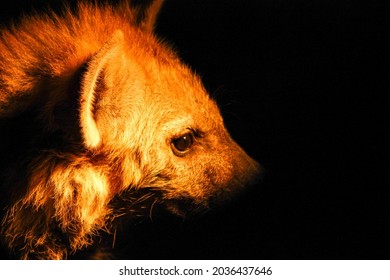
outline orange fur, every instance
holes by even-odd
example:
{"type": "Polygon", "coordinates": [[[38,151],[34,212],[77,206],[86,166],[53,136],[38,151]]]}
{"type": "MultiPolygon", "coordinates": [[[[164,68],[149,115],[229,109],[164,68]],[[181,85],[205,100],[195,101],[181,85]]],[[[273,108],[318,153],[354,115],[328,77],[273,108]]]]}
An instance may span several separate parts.
{"type": "Polygon", "coordinates": [[[147,7],[132,7],[124,2],[115,6],[81,3],[73,13],[69,7],[61,14],[37,15],[24,18],[17,24],[0,32],[0,118],[6,125],[5,133],[16,139],[21,135],[28,135],[32,140],[19,149],[14,165],[10,163],[3,173],[7,179],[1,187],[11,192],[2,224],[2,232],[6,245],[22,258],[63,259],[98,242],[95,237],[104,231],[112,234],[114,221],[124,215],[133,215],[139,205],[148,203],[150,209],[156,203],[163,205],[178,215],[185,215],[187,211],[209,206],[212,201],[220,201],[230,197],[254,179],[259,172],[259,165],[244,152],[230,137],[225,128],[217,105],[207,94],[199,79],[176,55],[167,45],[156,38],[152,31],[162,1],[155,1],[147,7]],[[10,169],[16,167],[23,169],[21,178],[9,175],[10,169]],[[188,208],[182,209],[180,201],[185,201],[188,208]]]}

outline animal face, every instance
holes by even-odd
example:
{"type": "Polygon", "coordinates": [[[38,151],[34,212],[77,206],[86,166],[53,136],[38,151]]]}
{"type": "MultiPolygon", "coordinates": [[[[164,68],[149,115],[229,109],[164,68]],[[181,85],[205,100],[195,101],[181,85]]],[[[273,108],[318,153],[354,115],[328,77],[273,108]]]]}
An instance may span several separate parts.
{"type": "Polygon", "coordinates": [[[115,7],[79,4],[76,14],[68,11],[62,16],[53,14],[49,17],[29,17],[11,31],[2,30],[0,45],[0,115],[3,121],[9,123],[7,132],[15,138],[28,133],[31,140],[18,150],[18,157],[24,164],[13,163],[23,170],[23,178],[12,177],[7,171],[3,172],[8,179],[1,187],[12,192],[4,216],[2,233],[8,247],[19,250],[21,258],[66,258],[68,254],[82,250],[98,242],[96,237],[104,230],[113,232],[117,220],[123,216],[137,216],[141,209],[148,214],[155,204],[162,205],[175,214],[183,216],[225,201],[256,179],[261,167],[233,141],[226,130],[217,105],[208,95],[199,78],[183,64],[172,49],[153,35],[152,30],[161,1],[155,1],[148,7],[143,9],[122,3],[115,7]]]}
{"type": "MultiPolygon", "coordinates": [[[[125,51],[125,47],[118,53],[119,57],[111,56],[107,61],[106,68],[99,86],[104,89],[95,100],[93,118],[96,124],[98,143],[95,148],[110,153],[118,153],[117,158],[122,159],[123,182],[119,189],[124,190],[130,186],[141,188],[152,188],[162,193],[164,203],[177,213],[181,212],[173,202],[186,200],[198,205],[208,206],[210,199],[217,200],[217,196],[228,196],[248,184],[255,177],[259,167],[230,137],[224,126],[218,107],[204,89],[199,79],[168,50],[153,42],[148,47],[146,52],[140,55],[144,63],[134,61],[135,53],[125,51]],[[117,74],[117,64],[124,66],[117,74]],[[160,55],[155,57],[157,51],[160,55]]],[[[118,33],[113,48],[125,43],[123,35],[118,33]]]]}

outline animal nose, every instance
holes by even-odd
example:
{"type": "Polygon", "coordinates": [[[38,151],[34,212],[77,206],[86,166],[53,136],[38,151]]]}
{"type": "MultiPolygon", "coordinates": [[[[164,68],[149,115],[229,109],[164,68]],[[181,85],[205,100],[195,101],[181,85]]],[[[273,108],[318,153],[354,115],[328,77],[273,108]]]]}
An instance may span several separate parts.
{"type": "Polygon", "coordinates": [[[247,185],[251,185],[250,186],[259,184],[260,183],[261,183],[264,177],[264,168],[256,161],[252,159],[248,167],[248,176],[247,185]]]}
{"type": "Polygon", "coordinates": [[[238,146],[238,151],[235,162],[233,163],[234,167],[234,171],[238,179],[241,183],[243,187],[250,185],[254,185],[260,183],[263,177],[264,172],[264,168],[256,161],[246,154],[247,153],[238,146]]]}
{"type": "Polygon", "coordinates": [[[259,163],[255,162],[256,164],[256,169],[255,173],[252,178],[250,183],[251,185],[255,185],[259,184],[263,181],[265,174],[266,173],[264,168],[259,163]]]}

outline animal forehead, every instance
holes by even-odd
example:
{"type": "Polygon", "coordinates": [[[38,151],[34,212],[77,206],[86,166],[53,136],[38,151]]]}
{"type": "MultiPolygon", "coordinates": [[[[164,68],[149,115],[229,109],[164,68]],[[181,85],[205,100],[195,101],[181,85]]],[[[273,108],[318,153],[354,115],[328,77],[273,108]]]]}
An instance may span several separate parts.
{"type": "MultiPolygon", "coordinates": [[[[151,88],[153,93],[162,92],[171,98],[180,99],[185,99],[189,102],[194,101],[197,103],[210,103],[209,97],[199,77],[186,65],[180,60],[176,53],[163,43],[159,42],[152,37],[145,37],[149,40],[139,48],[130,44],[130,50],[127,59],[133,70],[141,72],[147,87],[151,88]]],[[[132,76],[134,73],[130,73],[132,76]]]]}
{"type": "MultiPolygon", "coordinates": [[[[157,115],[162,115],[166,112],[174,118],[180,115],[191,115],[193,120],[200,121],[211,116],[221,122],[221,118],[217,104],[210,97],[203,85],[200,78],[186,65],[180,61],[176,54],[168,49],[163,45],[158,44],[152,39],[150,46],[144,49],[144,56],[139,53],[131,53],[136,59],[136,66],[132,68],[136,71],[140,71],[142,79],[141,84],[143,83],[144,91],[142,91],[143,99],[148,106],[155,107],[160,113],[157,115]]],[[[130,56],[130,64],[135,62],[130,56]]],[[[130,71],[129,73],[132,77],[135,74],[130,71]]]]}
{"type": "Polygon", "coordinates": [[[172,63],[166,64],[161,63],[156,68],[151,71],[155,72],[152,75],[155,82],[151,85],[153,88],[152,93],[161,93],[167,98],[176,100],[185,106],[187,104],[191,106],[215,107],[215,103],[210,97],[208,93],[205,89],[199,77],[184,65],[179,63],[171,64],[172,63]]]}
{"type": "Polygon", "coordinates": [[[217,106],[211,101],[205,105],[201,104],[194,105],[194,102],[183,102],[180,100],[172,100],[166,99],[165,105],[165,111],[161,120],[162,130],[166,130],[168,132],[175,132],[179,133],[184,132],[189,129],[206,133],[216,130],[218,128],[223,127],[223,121],[217,106]]]}
{"type": "Polygon", "coordinates": [[[206,91],[201,87],[193,86],[186,84],[183,80],[174,85],[163,87],[157,88],[151,92],[152,100],[157,101],[159,106],[162,106],[173,112],[177,112],[178,114],[191,115],[195,119],[200,119],[209,117],[211,115],[215,116],[219,116],[220,114],[218,107],[214,100],[211,99],[206,91]]]}

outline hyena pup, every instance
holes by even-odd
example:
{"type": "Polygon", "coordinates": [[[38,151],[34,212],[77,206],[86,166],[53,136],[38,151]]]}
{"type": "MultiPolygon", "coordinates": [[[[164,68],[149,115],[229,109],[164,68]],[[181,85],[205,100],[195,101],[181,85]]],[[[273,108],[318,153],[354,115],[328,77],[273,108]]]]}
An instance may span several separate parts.
{"type": "Polygon", "coordinates": [[[102,234],[114,234],[118,221],[125,217],[147,216],[156,204],[180,216],[207,208],[231,197],[257,178],[260,166],[233,141],[226,130],[217,105],[208,95],[199,78],[182,62],[171,48],[152,33],[162,0],[155,0],[136,5],[123,1],[114,5],[83,2],[72,8],[67,7],[60,13],[37,14],[25,17],[0,31],[0,76],[1,184],[2,218],[1,231],[3,244],[19,259],[64,259],[93,246],[99,246],[102,234]]]}

